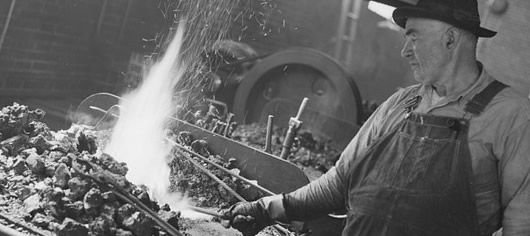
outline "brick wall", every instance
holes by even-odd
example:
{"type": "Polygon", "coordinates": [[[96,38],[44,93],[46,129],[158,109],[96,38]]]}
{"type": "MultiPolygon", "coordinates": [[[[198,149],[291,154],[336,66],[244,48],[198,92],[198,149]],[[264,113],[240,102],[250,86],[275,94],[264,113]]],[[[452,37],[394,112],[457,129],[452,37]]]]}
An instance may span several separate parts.
{"type": "MultiPolygon", "coordinates": [[[[28,105],[33,108],[41,108],[48,112],[45,120],[54,128],[67,128],[69,123],[66,117],[68,112],[74,111],[80,100],[92,93],[102,91],[115,92],[119,91],[132,52],[141,53],[146,51],[144,38],[151,38],[164,27],[160,12],[157,8],[156,1],[134,0],[16,0],[0,53],[0,106],[5,106],[17,102],[28,105]]],[[[0,4],[0,33],[4,28],[12,0],[2,0],[0,4]]]]}
{"type": "MultiPolygon", "coordinates": [[[[152,37],[156,31],[156,21],[159,14],[152,2],[136,0],[19,0],[15,2],[11,18],[0,53],[0,91],[3,96],[46,96],[55,95],[60,97],[83,96],[99,89],[112,90],[122,71],[126,70],[131,51],[142,51],[142,38],[152,37]]],[[[0,27],[4,27],[11,0],[0,1],[0,27]]]]}

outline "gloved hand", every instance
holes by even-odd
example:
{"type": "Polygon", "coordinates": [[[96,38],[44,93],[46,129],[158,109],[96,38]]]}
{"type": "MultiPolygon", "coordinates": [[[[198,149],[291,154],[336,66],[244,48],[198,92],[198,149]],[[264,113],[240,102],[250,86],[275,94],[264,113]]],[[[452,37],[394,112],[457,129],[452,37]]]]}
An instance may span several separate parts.
{"type": "Polygon", "coordinates": [[[282,201],[282,195],[275,195],[273,196],[265,197],[253,202],[240,202],[233,205],[226,210],[220,211],[224,219],[229,221],[229,224],[234,228],[242,232],[244,236],[254,236],[264,228],[275,223],[275,221],[286,221],[282,201]]]}

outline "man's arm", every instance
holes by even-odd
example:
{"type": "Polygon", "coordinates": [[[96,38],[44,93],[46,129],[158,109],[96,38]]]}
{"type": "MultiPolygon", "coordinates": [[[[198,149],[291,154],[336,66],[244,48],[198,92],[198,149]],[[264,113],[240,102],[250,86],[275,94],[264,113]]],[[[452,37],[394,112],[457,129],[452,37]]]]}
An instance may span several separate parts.
{"type": "Polygon", "coordinates": [[[503,236],[521,235],[530,235],[530,121],[527,121],[514,129],[508,136],[505,142],[504,154],[499,164],[501,176],[502,196],[502,204],[504,208],[503,221],[503,236]]]}
{"type": "MultiPolygon", "coordinates": [[[[391,96],[382,104],[375,111],[363,125],[342,153],[334,168],[331,169],[325,174],[318,179],[299,189],[284,196],[283,204],[288,220],[310,220],[337,210],[345,209],[346,198],[349,182],[350,171],[354,169],[353,165],[356,157],[373,142],[385,132],[384,124],[398,121],[401,110],[395,111],[399,107],[398,105],[416,89],[409,88],[402,89],[391,96]]],[[[390,126],[385,127],[390,129],[390,126]]]]}

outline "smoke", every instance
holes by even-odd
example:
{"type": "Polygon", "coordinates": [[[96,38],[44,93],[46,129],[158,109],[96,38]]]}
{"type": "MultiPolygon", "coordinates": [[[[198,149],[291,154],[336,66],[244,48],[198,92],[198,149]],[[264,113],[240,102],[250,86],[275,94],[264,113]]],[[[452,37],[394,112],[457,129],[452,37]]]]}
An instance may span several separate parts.
{"type": "Polygon", "coordinates": [[[120,116],[113,130],[110,141],[106,147],[105,151],[116,159],[127,163],[129,170],[127,177],[133,183],[147,186],[152,197],[160,202],[168,203],[172,209],[183,209],[188,204],[186,199],[181,193],[169,193],[169,185],[170,169],[168,162],[171,148],[164,140],[169,123],[168,118],[174,113],[176,108],[173,104],[173,89],[181,78],[185,69],[180,60],[180,53],[185,27],[181,23],[165,53],[157,63],[153,65],[139,87],[125,95],[121,103],[120,116]]]}

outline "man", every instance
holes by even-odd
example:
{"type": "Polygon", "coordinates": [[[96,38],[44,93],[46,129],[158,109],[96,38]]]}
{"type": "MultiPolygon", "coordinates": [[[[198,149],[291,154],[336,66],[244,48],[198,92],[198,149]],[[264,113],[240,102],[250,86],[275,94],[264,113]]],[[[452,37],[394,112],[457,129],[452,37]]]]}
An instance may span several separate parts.
{"type": "Polygon", "coordinates": [[[334,168],[317,180],[291,193],[263,198],[251,203],[238,203],[224,213],[234,226],[246,234],[254,234],[264,227],[278,221],[309,220],[346,207],[347,217],[343,235],[490,235],[503,226],[503,235],[530,235],[530,101],[491,77],[476,59],[477,37],[492,37],[497,33],[480,27],[476,0],[419,0],[416,6],[399,8],[394,11],[393,18],[405,31],[405,43],[401,55],[409,61],[415,78],[420,84],[400,90],[387,99],[367,121],[344,151],[334,168]]]}

